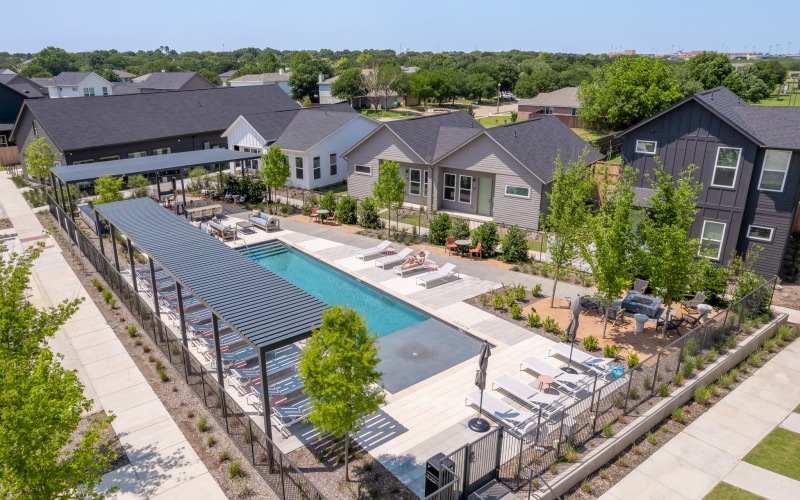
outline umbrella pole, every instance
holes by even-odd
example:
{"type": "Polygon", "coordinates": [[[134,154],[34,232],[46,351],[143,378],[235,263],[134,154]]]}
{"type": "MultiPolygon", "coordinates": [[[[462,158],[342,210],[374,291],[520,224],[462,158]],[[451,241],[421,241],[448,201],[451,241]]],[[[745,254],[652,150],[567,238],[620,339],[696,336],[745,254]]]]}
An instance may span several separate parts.
{"type": "Polygon", "coordinates": [[[482,404],[483,390],[481,390],[479,405],[479,414],[477,418],[471,419],[468,423],[468,427],[472,430],[476,432],[487,432],[490,428],[488,421],[482,419],[482,404]]]}

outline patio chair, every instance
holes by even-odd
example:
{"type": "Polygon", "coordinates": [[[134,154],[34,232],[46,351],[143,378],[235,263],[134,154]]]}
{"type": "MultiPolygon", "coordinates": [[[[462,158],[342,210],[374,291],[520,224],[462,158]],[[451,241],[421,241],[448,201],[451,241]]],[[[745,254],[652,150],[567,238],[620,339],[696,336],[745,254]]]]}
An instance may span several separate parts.
{"type": "Polygon", "coordinates": [[[572,395],[574,395],[581,390],[589,388],[590,384],[594,381],[594,377],[581,374],[572,374],[564,371],[536,357],[531,357],[521,361],[520,370],[527,369],[539,375],[548,375],[554,378],[554,383],[572,395]]]}
{"type": "Polygon", "coordinates": [[[391,241],[385,239],[384,241],[373,247],[356,251],[355,256],[357,258],[364,260],[368,257],[371,257],[385,253],[387,249],[391,246],[391,241]]]}
{"type": "Polygon", "coordinates": [[[474,255],[478,255],[481,260],[482,258],[482,243],[478,242],[477,246],[474,248],[469,250],[470,259],[471,257],[472,259],[474,255]]]}
{"type": "Polygon", "coordinates": [[[240,379],[235,377],[229,378],[228,382],[229,386],[235,388],[237,392],[240,396],[245,396],[251,392],[251,386],[260,386],[261,382],[260,376],[258,377],[253,377],[240,379]]]}
{"type": "Polygon", "coordinates": [[[535,418],[535,414],[529,411],[517,409],[491,395],[484,392],[481,399],[481,391],[475,391],[467,395],[465,404],[482,408],[484,414],[496,420],[502,425],[514,433],[521,435],[525,428],[527,422],[535,418]]]}
{"type": "MultiPolygon", "coordinates": [[[[254,348],[249,346],[230,352],[222,352],[220,361],[225,368],[229,367],[238,362],[247,362],[258,357],[258,351],[254,348]]],[[[216,368],[217,359],[214,351],[207,351],[209,352],[203,353],[207,360],[211,361],[212,367],[216,368]]]]}
{"type": "Polygon", "coordinates": [[[646,280],[636,279],[633,285],[632,290],[639,293],[644,294],[649,284],[649,280],[646,280]]]}
{"type": "MultiPolygon", "coordinates": [[[[697,318],[692,317],[687,315],[684,315],[679,318],[674,316],[667,322],[666,331],[674,330],[678,330],[685,323],[689,323],[694,324],[698,321],[697,318]]],[[[657,319],[657,328],[662,328],[664,325],[664,319],[657,319]]]]}
{"type": "Polygon", "coordinates": [[[448,252],[448,254],[452,254],[454,252],[458,252],[458,247],[455,242],[455,238],[451,236],[452,237],[447,237],[446,240],[445,246],[448,252]]]}
{"type": "Polygon", "coordinates": [[[681,301],[681,304],[688,310],[697,310],[697,305],[704,303],[707,298],[706,294],[701,291],[696,293],[694,298],[687,300],[681,301]]]}
{"type": "MultiPolygon", "coordinates": [[[[293,375],[268,386],[267,391],[268,396],[288,396],[305,388],[303,383],[298,374],[293,375]]],[[[259,413],[263,413],[264,409],[263,400],[261,396],[261,385],[260,378],[258,384],[250,384],[250,392],[245,395],[246,402],[255,408],[259,413]]]]}
{"type": "Polygon", "coordinates": [[[613,358],[606,358],[593,356],[577,349],[571,348],[569,344],[559,342],[550,346],[548,353],[549,356],[557,355],[569,360],[571,355],[571,360],[585,367],[598,370],[602,373],[607,372],[610,364],[616,360],[613,358]]]}
{"type": "Polygon", "coordinates": [[[278,407],[272,407],[271,421],[284,437],[288,437],[290,433],[289,428],[296,423],[303,421],[307,417],[311,410],[311,400],[306,397],[290,406],[278,407]]]}
{"type": "Polygon", "coordinates": [[[492,386],[495,390],[498,388],[522,402],[541,410],[548,417],[557,407],[562,406],[557,403],[561,396],[542,392],[531,386],[513,377],[509,374],[504,374],[492,380],[492,386]]]}
{"type": "Polygon", "coordinates": [[[239,196],[235,196],[234,199],[234,203],[244,205],[247,199],[247,195],[241,195],[239,196]]]}
{"type": "Polygon", "coordinates": [[[312,207],[311,210],[310,215],[309,213],[310,220],[318,221],[320,220],[319,217],[318,210],[316,207],[312,207]]]}
{"type": "Polygon", "coordinates": [[[411,248],[406,248],[397,253],[397,254],[379,258],[374,261],[374,265],[380,267],[385,270],[387,266],[393,266],[404,261],[406,257],[410,255],[414,250],[411,248]]]}
{"type": "Polygon", "coordinates": [[[612,327],[624,321],[625,317],[625,311],[621,305],[621,301],[616,301],[605,311],[609,320],[613,320],[612,327]]]}
{"type": "Polygon", "coordinates": [[[430,265],[428,258],[429,256],[429,252],[425,251],[423,253],[423,259],[421,263],[417,264],[412,264],[408,266],[404,267],[405,265],[393,268],[393,273],[402,277],[407,273],[409,273],[428,269],[430,265]]]}
{"type": "Polygon", "coordinates": [[[438,270],[422,276],[418,276],[416,279],[416,284],[423,284],[426,289],[429,283],[440,280],[444,280],[452,276],[461,277],[458,273],[454,271],[456,266],[451,263],[447,263],[438,270]]]}
{"type": "Polygon", "coordinates": [[[603,311],[603,307],[599,300],[593,297],[585,296],[580,296],[580,303],[581,309],[586,315],[593,311],[597,311],[602,317],[603,311]]]}

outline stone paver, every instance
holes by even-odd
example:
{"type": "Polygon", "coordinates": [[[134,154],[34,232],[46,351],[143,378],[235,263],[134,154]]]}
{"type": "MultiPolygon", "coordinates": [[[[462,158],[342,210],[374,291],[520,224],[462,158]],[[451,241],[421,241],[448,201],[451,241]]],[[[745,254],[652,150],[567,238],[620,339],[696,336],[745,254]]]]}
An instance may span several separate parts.
{"type": "Polygon", "coordinates": [[[725,478],[724,482],[772,500],[796,500],[800,494],[800,482],[754,465],[744,462],[739,462],[725,478]]]}
{"type": "Polygon", "coordinates": [[[800,434],[800,413],[791,413],[780,425],[781,428],[800,434]]]}

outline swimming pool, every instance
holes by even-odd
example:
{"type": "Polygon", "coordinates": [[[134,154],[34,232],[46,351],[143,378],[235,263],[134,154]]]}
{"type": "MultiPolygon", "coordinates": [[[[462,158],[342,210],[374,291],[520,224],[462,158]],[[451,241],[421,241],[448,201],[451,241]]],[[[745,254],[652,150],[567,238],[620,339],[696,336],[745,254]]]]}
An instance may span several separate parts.
{"type": "Polygon", "coordinates": [[[369,329],[381,337],[430,319],[427,315],[321,262],[281,243],[266,243],[241,250],[243,254],[269,270],[321,300],[329,305],[346,305],[365,315],[369,329]]]}

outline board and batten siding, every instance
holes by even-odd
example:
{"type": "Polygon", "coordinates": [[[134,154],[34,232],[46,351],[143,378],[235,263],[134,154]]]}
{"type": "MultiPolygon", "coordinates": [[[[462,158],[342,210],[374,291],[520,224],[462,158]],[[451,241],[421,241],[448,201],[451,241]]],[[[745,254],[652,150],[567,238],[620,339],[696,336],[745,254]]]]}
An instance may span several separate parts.
{"type": "Polygon", "coordinates": [[[494,190],[492,202],[492,216],[495,222],[510,225],[517,225],[525,228],[539,230],[542,186],[541,181],[489,137],[480,136],[446,158],[438,166],[453,170],[466,170],[476,177],[481,177],[481,173],[494,175],[494,190]],[[530,188],[530,198],[511,197],[505,194],[506,185],[517,186],[526,186],[530,188]]]}
{"type": "Polygon", "coordinates": [[[310,168],[313,168],[313,158],[319,156],[322,170],[321,179],[313,180],[313,171],[310,171],[311,175],[310,185],[311,189],[338,183],[348,179],[348,163],[340,156],[346,151],[356,144],[380,125],[380,123],[364,116],[358,116],[309,149],[307,155],[310,168]],[[337,176],[330,176],[330,154],[335,154],[337,158],[337,176]]]}
{"type": "Polygon", "coordinates": [[[227,138],[228,149],[234,150],[234,146],[262,149],[265,145],[263,143],[261,138],[257,135],[249,124],[244,122],[231,131],[227,138]]]}
{"type": "Polygon", "coordinates": [[[421,168],[426,167],[419,157],[392,132],[384,127],[366,140],[350,153],[347,158],[348,194],[360,199],[370,196],[372,192],[372,185],[377,179],[380,160],[393,160],[402,163],[419,164],[421,168]],[[358,173],[355,172],[355,165],[367,165],[372,167],[371,175],[358,173]]]}

